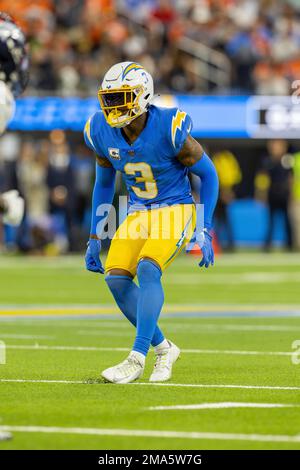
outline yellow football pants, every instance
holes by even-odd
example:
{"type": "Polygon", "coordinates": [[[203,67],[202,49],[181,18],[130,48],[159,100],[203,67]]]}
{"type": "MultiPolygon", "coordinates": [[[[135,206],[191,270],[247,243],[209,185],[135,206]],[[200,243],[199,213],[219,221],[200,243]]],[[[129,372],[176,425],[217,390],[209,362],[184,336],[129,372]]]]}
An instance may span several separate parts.
{"type": "Polygon", "coordinates": [[[155,261],[160,267],[162,271],[173,261],[192,237],[196,223],[196,212],[194,204],[180,204],[146,211],[138,211],[128,215],[124,222],[120,225],[112,240],[105,266],[105,271],[108,272],[113,269],[123,269],[135,276],[139,260],[143,258],[149,258],[155,261]]]}

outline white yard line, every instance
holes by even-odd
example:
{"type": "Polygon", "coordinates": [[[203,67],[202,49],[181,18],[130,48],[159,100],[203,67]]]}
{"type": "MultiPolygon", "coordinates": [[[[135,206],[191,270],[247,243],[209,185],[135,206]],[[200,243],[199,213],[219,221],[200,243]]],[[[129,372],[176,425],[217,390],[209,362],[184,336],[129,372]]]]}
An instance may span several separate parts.
{"type": "Polygon", "coordinates": [[[234,389],[265,390],[293,390],[297,391],[300,390],[300,387],[290,386],[269,386],[247,385],[225,384],[189,384],[167,383],[152,383],[150,382],[146,383],[140,382],[136,382],[128,385],[155,386],[177,387],[198,388],[234,389]]]}
{"type": "Polygon", "coordinates": [[[105,351],[112,352],[114,351],[127,352],[131,349],[122,347],[118,348],[106,347],[81,346],[55,346],[41,345],[35,344],[37,345],[6,345],[6,349],[29,350],[42,350],[65,351],[105,351]]]}
{"type": "MultiPolygon", "coordinates": [[[[70,351],[94,351],[123,352],[127,352],[131,349],[124,347],[104,347],[84,346],[46,345],[41,345],[37,344],[33,345],[11,345],[7,344],[6,347],[8,349],[23,350],[37,350],[70,351]]],[[[265,351],[229,350],[207,349],[182,349],[181,352],[183,353],[200,354],[209,354],[232,355],[250,355],[273,356],[291,356],[295,352],[281,351],[265,351]]]]}
{"type": "Polygon", "coordinates": [[[82,381],[68,380],[56,380],[38,379],[0,379],[0,382],[7,383],[38,383],[57,384],[84,384],[84,382],[82,381]]]}
{"type": "MultiPolygon", "coordinates": [[[[278,390],[299,391],[300,387],[292,386],[275,386],[267,385],[269,386],[249,385],[223,384],[188,384],[168,383],[134,382],[126,385],[137,386],[146,386],[173,387],[198,388],[240,389],[259,390],[278,390]]],[[[92,385],[84,381],[66,380],[58,380],[36,379],[0,379],[0,383],[42,383],[65,384],[71,384],[92,385]]]]}
{"type": "Polygon", "coordinates": [[[195,432],[152,430],[121,429],[89,428],[80,428],[76,427],[72,428],[63,427],[37,426],[7,426],[0,426],[0,431],[5,432],[41,433],[68,434],[102,436],[146,437],[159,438],[184,439],[211,440],[233,440],[267,442],[279,442],[300,443],[300,435],[279,435],[257,434],[244,434],[209,432],[195,432]]]}
{"type": "Polygon", "coordinates": [[[51,339],[51,340],[56,338],[56,336],[37,335],[16,334],[9,334],[0,332],[0,340],[1,338],[18,339],[51,339]]]}
{"type": "Polygon", "coordinates": [[[270,403],[234,402],[218,402],[216,403],[209,403],[193,404],[185,405],[163,406],[155,406],[146,408],[146,409],[155,411],[164,410],[198,410],[217,409],[240,408],[277,408],[292,407],[296,407],[300,406],[296,404],[280,404],[270,403]]]}
{"type": "Polygon", "coordinates": [[[243,350],[228,350],[206,349],[181,349],[182,353],[203,354],[209,354],[232,355],[250,355],[273,356],[290,356],[295,353],[293,352],[271,351],[257,351],[249,350],[251,351],[243,350]]]}

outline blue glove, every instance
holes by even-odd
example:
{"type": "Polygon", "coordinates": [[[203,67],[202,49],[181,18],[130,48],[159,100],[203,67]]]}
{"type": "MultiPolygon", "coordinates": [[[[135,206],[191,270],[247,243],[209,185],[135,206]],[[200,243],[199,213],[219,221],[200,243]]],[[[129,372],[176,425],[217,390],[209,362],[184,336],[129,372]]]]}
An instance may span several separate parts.
{"type": "Polygon", "coordinates": [[[214,264],[214,253],[212,243],[212,237],[206,229],[204,229],[199,235],[199,237],[196,234],[196,239],[202,251],[203,256],[201,262],[200,260],[199,266],[201,267],[205,265],[207,269],[211,263],[212,267],[214,264]],[[201,235],[201,241],[202,243],[200,245],[200,239],[198,240],[199,239],[201,235]]]}
{"type": "Polygon", "coordinates": [[[93,239],[89,239],[88,245],[85,256],[86,269],[93,272],[102,274],[104,273],[104,269],[100,260],[101,242],[100,240],[93,239]]]}

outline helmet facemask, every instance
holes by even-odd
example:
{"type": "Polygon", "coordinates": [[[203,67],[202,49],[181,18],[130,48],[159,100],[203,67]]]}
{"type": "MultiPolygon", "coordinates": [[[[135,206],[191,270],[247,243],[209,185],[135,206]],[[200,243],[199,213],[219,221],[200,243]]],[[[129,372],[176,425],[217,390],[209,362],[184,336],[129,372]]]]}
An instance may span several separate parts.
{"type": "Polygon", "coordinates": [[[98,96],[101,108],[108,124],[112,127],[116,127],[120,128],[126,126],[144,112],[139,105],[139,99],[144,91],[143,85],[130,86],[128,85],[124,85],[120,88],[108,89],[99,89],[98,96]]]}
{"type": "Polygon", "coordinates": [[[29,61],[25,38],[22,32],[9,16],[0,12],[0,79],[5,82],[12,92],[14,97],[18,97],[24,90],[28,83],[29,77],[28,69],[29,67],[29,61]]]}

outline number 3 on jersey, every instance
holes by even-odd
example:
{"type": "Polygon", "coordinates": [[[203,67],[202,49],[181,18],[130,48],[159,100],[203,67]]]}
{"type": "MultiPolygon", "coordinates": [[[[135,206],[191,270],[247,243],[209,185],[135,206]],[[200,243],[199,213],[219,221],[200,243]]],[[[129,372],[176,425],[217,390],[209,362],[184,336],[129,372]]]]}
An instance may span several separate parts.
{"type": "Polygon", "coordinates": [[[149,199],[155,198],[158,193],[156,182],[150,165],[144,162],[138,163],[127,163],[124,168],[125,173],[129,175],[134,175],[136,183],[143,183],[146,189],[142,189],[136,186],[132,186],[132,189],[138,197],[149,199]],[[139,175],[136,174],[139,173],[139,175]]]}

